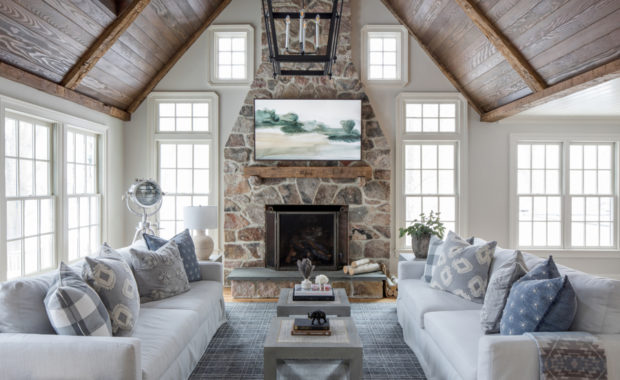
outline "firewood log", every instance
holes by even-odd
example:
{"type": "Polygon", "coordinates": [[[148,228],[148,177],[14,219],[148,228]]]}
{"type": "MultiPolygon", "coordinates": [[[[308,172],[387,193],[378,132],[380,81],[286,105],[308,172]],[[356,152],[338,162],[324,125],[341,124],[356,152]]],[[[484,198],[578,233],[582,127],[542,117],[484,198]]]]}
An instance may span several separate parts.
{"type": "Polygon", "coordinates": [[[366,264],[353,268],[349,267],[348,269],[348,273],[349,275],[353,275],[367,273],[378,271],[380,270],[380,265],[377,263],[368,263],[370,264],[366,264]]]}
{"type": "Polygon", "coordinates": [[[366,264],[370,263],[370,259],[364,258],[366,259],[362,259],[352,262],[350,266],[350,267],[355,268],[360,266],[366,264]]]}

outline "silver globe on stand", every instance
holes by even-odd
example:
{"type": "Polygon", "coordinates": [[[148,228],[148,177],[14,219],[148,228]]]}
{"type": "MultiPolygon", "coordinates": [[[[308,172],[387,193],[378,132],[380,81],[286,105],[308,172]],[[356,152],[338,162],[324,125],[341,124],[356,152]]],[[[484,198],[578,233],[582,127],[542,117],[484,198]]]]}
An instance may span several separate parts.
{"type": "Polygon", "coordinates": [[[132,245],[137,240],[145,233],[155,235],[155,232],[153,228],[157,228],[157,224],[149,222],[149,217],[156,215],[161,208],[164,194],[157,182],[151,179],[137,179],[129,188],[127,192],[123,197],[126,202],[127,209],[137,216],[142,217],[136,228],[136,232],[132,241],[132,245]]]}

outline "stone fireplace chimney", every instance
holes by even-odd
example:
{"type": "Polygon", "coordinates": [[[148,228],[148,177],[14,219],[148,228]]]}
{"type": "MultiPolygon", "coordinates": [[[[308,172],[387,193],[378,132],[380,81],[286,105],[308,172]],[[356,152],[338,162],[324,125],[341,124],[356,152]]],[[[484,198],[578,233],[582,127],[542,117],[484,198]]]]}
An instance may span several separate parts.
{"type": "MultiPolygon", "coordinates": [[[[348,225],[348,261],[367,258],[387,265],[390,257],[391,225],[391,207],[390,203],[391,173],[390,147],[380,127],[351,58],[351,13],[349,0],[345,0],[338,45],[337,61],[333,68],[333,80],[326,77],[273,77],[272,67],[268,59],[268,51],[264,30],[262,34],[262,60],[235,124],[224,148],[224,180],[225,244],[224,261],[226,278],[234,267],[265,267],[265,205],[347,205],[349,210],[348,225]],[[342,161],[254,161],[254,111],[253,106],[255,98],[362,99],[362,160],[354,162],[342,161]],[[304,178],[272,178],[244,177],[243,170],[249,166],[371,166],[372,178],[366,181],[355,179],[304,178]]],[[[331,8],[331,1],[319,0],[308,2],[307,11],[318,11],[331,8]]],[[[274,6],[288,6],[298,10],[302,1],[274,2],[274,6]]]]}

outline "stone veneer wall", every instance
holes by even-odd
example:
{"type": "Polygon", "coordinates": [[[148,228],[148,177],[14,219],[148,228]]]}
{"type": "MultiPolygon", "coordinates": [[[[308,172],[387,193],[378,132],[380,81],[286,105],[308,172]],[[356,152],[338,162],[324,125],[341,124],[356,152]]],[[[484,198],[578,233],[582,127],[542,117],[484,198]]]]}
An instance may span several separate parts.
{"type": "MultiPolygon", "coordinates": [[[[240,267],[264,267],[264,229],[266,204],[349,204],[350,236],[349,257],[351,261],[365,257],[388,264],[390,255],[391,227],[391,207],[390,203],[391,169],[390,146],[380,127],[351,58],[350,37],[351,32],[350,7],[349,0],[345,0],[339,38],[337,61],[333,68],[333,80],[326,77],[280,77],[273,79],[272,67],[268,59],[268,51],[264,30],[262,34],[262,61],[224,149],[224,180],[225,244],[224,261],[226,278],[232,269],[240,267]],[[362,161],[356,162],[338,161],[254,161],[254,115],[253,102],[257,98],[362,99],[362,161]],[[243,176],[243,167],[256,166],[346,166],[367,165],[373,168],[373,179],[363,182],[357,179],[296,178],[263,179],[243,176]]],[[[331,8],[331,1],[315,0],[305,9],[310,12],[331,8]]],[[[300,9],[296,1],[290,1],[282,4],[289,4],[292,9],[300,9]]],[[[314,36],[313,30],[309,35],[314,36]]]]}

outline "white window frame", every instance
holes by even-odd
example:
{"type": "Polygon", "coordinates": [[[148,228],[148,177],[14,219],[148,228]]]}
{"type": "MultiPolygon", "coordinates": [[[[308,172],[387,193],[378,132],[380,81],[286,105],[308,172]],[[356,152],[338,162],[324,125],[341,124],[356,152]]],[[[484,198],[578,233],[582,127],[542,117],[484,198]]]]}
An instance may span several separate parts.
{"type": "Polygon", "coordinates": [[[147,153],[147,161],[150,165],[149,169],[150,177],[154,179],[158,179],[159,157],[158,151],[160,143],[196,143],[205,142],[209,144],[210,165],[209,170],[209,205],[218,206],[218,229],[209,231],[209,235],[213,238],[215,249],[219,249],[219,243],[223,241],[222,214],[220,196],[219,141],[219,96],[214,92],[153,92],[147,98],[147,107],[148,111],[147,122],[149,133],[148,139],[150,146],[147,153]],[[209,103],[208,132],[158,132],[158,104],[168,102],[180,103],[184,101],[194,102],[198,101],[209,103]]]}
{"type": "Polygon", "coordinates": [[[401,25],[364,25],[361,30],[361,53],[362,81],[367,84],[376,85],[404,86],[408,83],[409,57],[408,46],[409,42],[407,29],[401,25]],[[398,35],[397,50],[397,56],[396,58],[397,66],[396,70],[398,75],[398,79],[369,79],[369,37],[373,34],[398,35]]]}
{"type": "MultiPolygon", "coordinates": [[[[405,228],[406,212],[404,205],[405,201],[405,182],[404,178],[405,166],[405,146],[413,143],[420,144],[453,143],[457,150],[455,156],[455,170],[456,174],[455,189],[456,198],[455,209],[456,216],[455,221],[457,233],[463,236],[467,235],[467,170],[468,132],[467,103],[463,96],[457,93],[400,93],[396,99],[396,150],[395,181],[396,185],[395,198],[395,232],[400,228],[405,228]],[[456,105],[456,125],[455,132],[406,132],[406,122],[405,107],[407,103],[452,103],[456,105]]],[[[397,252],[411,252],[411,248],[406,248],[406,237],[401,238],[395,233],[395,245],[397,252]]]]}
{"type": "Polygon", "coordinates": [[[518,241],[518,205],[517,182],[517,144],[540,143],[559,143],[561,151],[560,172],[560,194],[562,207],[561,212],[561,219],[562,243],[561,247],[533,247],[524,247],[527,251],[543,253],[559,253],[566,252],[571,257],[583,255],[590,258],[598,253],[600,257],[609,257],[610,252],[615,257],[619,250],[620,227],[618,222],[619,210],[618,202],[620,191],[620,183],[619,178],[620,134],[583,134],[567,136],[561,133],[535,133],[525,134],[510,134],[509,156],[509,238],[510,246],[519,248],[518,241]],[[570,195],[569,180],[570,165],[569,146],[574,143],[589,143],[612,144],[614,170],[612,172],[612,180],[613,192],[611,196],[614,202],[613,211],[613,218],[614,228],[613,232],[614,246],[607,248],[584,247],[572,248],[571,243],[571,198],[577,195],[570,195]]]}
{"type": "Polygon", "coordinates": [[[209,84],[217,86],[218,85],[245,86],[251,84],[254,79],[254,28],[248,24],[240,24],[238,25],[212,25],[207,29],[208,39],[208,80],[209,84]],[[246,68],[246,78],[242,79],[220,79],[218,76],[218,34],[245,34],[246,42],[246,53],[245,60],[246,68]]]}
{"type": "MultiPolygon", "coordinates": [[[[66,263],[71,263],[68,259],[67,209],[65,167],[66,163],[65,144],[66,129],[70,126],[74,129],[79,129],[99,135],[98,142],[98,158],[99,171],[98,175],[99,189],[101,196],[101,207],[100,220],[102,241],[108,241],[108,222],[109,224],[107,201],[108,190],[107,173],[108,141],[109,127],[92,121],[36,105],[0,94],[0,166],[2,175],[0,175],[0,282],[5,281],[7,273],[6,250],[6,212],[4,151],[5,147],[4,138],[6,112],[21,114],[53,124],[51,157],[53,172],[52,192],[55,198],[55,247],[56,253],[54,260],[55,267],[62,261],[66,263]]],[[[23,277],[33,276],[50,270],[45,270],[40,272],[29,274],[23,277]]]]}

